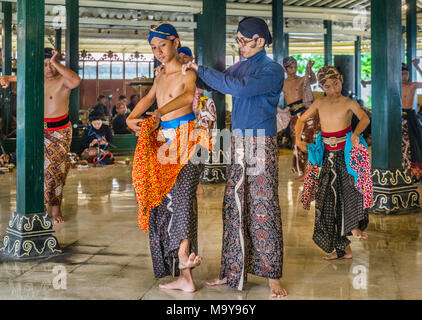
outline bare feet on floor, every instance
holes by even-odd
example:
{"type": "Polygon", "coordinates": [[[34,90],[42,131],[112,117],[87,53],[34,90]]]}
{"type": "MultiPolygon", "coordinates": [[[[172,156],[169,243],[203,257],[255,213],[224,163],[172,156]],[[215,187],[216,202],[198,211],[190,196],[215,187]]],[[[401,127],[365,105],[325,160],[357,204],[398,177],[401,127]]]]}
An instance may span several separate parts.
{"type": "Polygon", "coordinates": [[[269,279],[269,283],[271,295],[271,297],[275,298],[279,298],[286,297],[287,295],[287,291],[282,287],[280,279],[269,279]]]}
{"type": "Polygon", "coordinates": [[[359,229],[358,230],[357,228],[352,230],[352,233],[355,238],[359,240],[367,240],[368,238],[368,237],[367,233],[364,232],[359,229]]]}
{"type": "Polygon", "coordinates": [[[63,222],[65,221],[63,216],[62,214],[59,206],[53,206],[52,209],[52,219],[54,224],[64,223],[63,222]]]}
{"type": "Polygon", "coordinates": [[[223,285],[227,284],[227,278],[224,278],[222,279],[217,278],[206,282],[206,285],[209,286],[216,286],[223,285]]]}
{"type": "Polygon", "coordinates": [[[346,254],[343,257],[339,258],[338,257],[337,252],[335,251],[331,254],[327,256],[324,257],[324,259],[330,261],[328,260],[345,259],[351,259],[353,258],[352,251],[349,244],[349,246],[347,246],[345,250],[346,254]]]}
{"type": "Polygon", "coordinates": [[[179,269],[190,269],[198,266],[201,264],[202,258],[201,256],[196,256],[195,253],[191,253],[187,260],[183,261],[182,259],[179,259],[179,269]]]}
{"type": "Polygon", "coordinates": [[[180,290],[186,292],[195,292],[196,289],[191,277],[190,279],[180,276],[177,280],[164,284],[160,284],[159,287],[160,289],[175,290],[180,290]]]}

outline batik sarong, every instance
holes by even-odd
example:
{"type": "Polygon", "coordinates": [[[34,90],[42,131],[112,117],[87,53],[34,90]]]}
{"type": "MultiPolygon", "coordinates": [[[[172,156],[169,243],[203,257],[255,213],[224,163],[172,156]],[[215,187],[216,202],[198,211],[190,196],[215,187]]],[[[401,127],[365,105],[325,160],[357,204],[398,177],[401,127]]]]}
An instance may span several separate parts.
{"type": "MultiPolygon", "coordinates": [[[[345,255],[345,249],[350,243],[347,237],[352,235],[351,231],[357,228],[361,230],[366,230],[369,221],[368,216],[368,208],[370,207],[372,198],[372,189],[370,179],[369,157],[366,150],[366,146],[362,145],[364,149],[365,153],[361,152],[360,148],[351,147],[350,134],[343,136],[350,128],[338,133],[322,133],[324,142],[323,151],[322,165],[317,182],[315,213],[315,221],[313,239],[316,244],[327,253],[331,253],[335,250],[339,259],[345,255]],[[346,154],[345,149],[353,149],[350,156],[347,156],[350,170],[346,164],[346,154]],[[356,180],[351,173],[353,169],[358,176],[356,180]],[[362,163],[366,163],[366,167],[362,168],[358,167],[362,163]]],[[[317,140],[321,142],[320,135],[317,140]]]]}
{"type": "Polygon", "coordinates": [[[403,109],[402,118],[402,168],[407,169],[410,175],[418,180],[422,177],[422,127],[417,117],[415,110],[411,109],[403,109]]]}
{"type": "Polygon", "coordinates": [[[278,279],[282,277],[283,249],[282,224],[278,193],[278,155],[276,141],[276,137],[232,137],[231,150],[231,163],[226,170],[228,179],[225,191],[223,206],[223,237],[220,279],[227,278],[227,284],[234,289],[242,290],[248,273],[267,278],[278,279]],[[252,157],[255,161],[250,161],[252,157]]]}
{"type": "Polygon", "coordinates": [[[160,205],[175,183],[179,173],[197,151],[198,144],[209,148],[209,136],[205,130],[195,130],[195,116],[192,111],[191,114],[169,121],[164,125],[162,121],[162,126],[176,124],[176,128],[167,128],[164,130],[153,130],[156,125],[155,118],[148,118],[142,122],[137,145],[134,156],[132,176],[135,189],[137,202],[139,206],[138,219],[138,224],[144,232],[148,232],[149,220],[149,214],[151,209],[160,205]]]}
{"type": "MultiPolygon", "coordinates": [[[[70,168],[70,160],[68,154],[70,151],[72,136],[72,128],[69,124],[61,128],[49,128],[44,130],[44,206],[60,206],[62,199],[63,190],[68,172],[70,168]]],[[[46,119],[47,121],[52,119],[46,119]]]]}
{"type": "Polygon", "coordinates": [[[188,239],[190,246],[189,252],[197,254],[197,226],[198,216],[196,192],[199,181],[200,172],[198,166],[190,162],[181,169],[171,190],[163,199],[161,205],[150,210],[149,223],[149,234],[151,255],[155,278],[161,278],[167,276],[179,276],[178,259],[178,252],[180,244],[183,239],[188,239]]]}
{"type": "Polygon", "coordinates": [[[204,130],[195,130],[195,115],[192,113],[173,120],[161,122],[162,130],[151,131],[156,125],[155,118],[149,118],[142,123],[137,146],[135,153],[132,176],[139,208],[138,223],[144,232],[149,231],[150,247],[154,273],[158,279],[169,275],[178,276],[179,272],[178,250],[183,239],[189,239],[190,251],[197,253],[197,210],[196,191],[199,181],[200,170],[198,165],[191,162],[191,158],[196,152],[199,143],[209,147],[209,136],[204,135],[204,130]]]}
{"type": "MultiPolygon", "coordinates": [[[[303,105],[301,100],[294,103],[288,105],[289,110],[291,115],[290,126],[290,132],[292,140],[293,147],[292,168],[292,172],[300,176],[302,176],[305,172],[307,160],[307,154],[299,149],[296,145],[296,125],[297,121],[300,117],[307,109],[303,105]]],[[[320,130],[320,124],[318,115],[314,115],[316,116],[310,118],[305,122],[303,130],[301,136],[301,140],[307,143],[313,143],[315,140],[320,130]]]]}

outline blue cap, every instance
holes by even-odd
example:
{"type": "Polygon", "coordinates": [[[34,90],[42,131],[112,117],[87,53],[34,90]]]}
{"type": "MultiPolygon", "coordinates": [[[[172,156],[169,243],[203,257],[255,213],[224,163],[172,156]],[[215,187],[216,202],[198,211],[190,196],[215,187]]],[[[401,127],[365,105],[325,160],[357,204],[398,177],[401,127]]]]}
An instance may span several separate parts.
{"type": "Polygon", "coordinates": [[[192,57],[192,52],[190,48],[188,47],[182,47],[178,49],[178,54],[182,53],[190,57],[192,57]]]}
{"type": "Polygon", "coordinates": [[[156,37],[167,40],[174,40],[175,38],[179,38],[178,34],[175,28],[170,24],[164,22],[150,28],[148,41],[151,43],[152,38],[156,37]]]}
{"type": "Polygon", "coordinates": [[[255,39],[261,37],[265,39],[267,45],[272,44],[272,37],[267,24],[263,19],[254,17],[247,17],[242,20],[239,23],[237,31],[241,33],[244,36],[250,39],[255,39]]]}

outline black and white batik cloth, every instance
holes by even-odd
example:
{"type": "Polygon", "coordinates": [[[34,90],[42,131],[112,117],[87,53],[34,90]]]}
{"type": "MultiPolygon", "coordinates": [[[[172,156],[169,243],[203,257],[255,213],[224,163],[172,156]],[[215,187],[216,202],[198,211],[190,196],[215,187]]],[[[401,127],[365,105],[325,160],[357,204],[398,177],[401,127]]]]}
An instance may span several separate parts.
{"type": "Polygon", "coordinates": [[[156,278],[161,278],[167,276],[179,276],[180,272],[178,266],[178,251],[180,246],[180,242],[184,239],[188,239],[190,243],[190,253],[197,253],[197,237],[198,215],[196,192],[199,181],[200,171],[198,166],[188,162],[179,173],[176,182],[168,195],[163,200],[161,205],[150,210],[149,227],[149,234],[151,255],[153,264],[154,274],[156,278]]]}
{"type": "Polygon", "coordinates": [[[345,248],[350,244],[350,240],[346,237],[352,235],[351,231],[356,228],[362,230],[366,229],[369,221],[368,216],[368,210],[363,208],[363,196],[354,186],[354,177],[347,172],[347,168],[345,162],[344,149],[334,151],[326,150],[325,149],[323,163],[318,181],[318,189],[316,195],[316,201],[315,222],[313,238],[314,242],[323,250],[328,253],[332,253],[335,249],[339,258],[345,256],[345,248]]]}

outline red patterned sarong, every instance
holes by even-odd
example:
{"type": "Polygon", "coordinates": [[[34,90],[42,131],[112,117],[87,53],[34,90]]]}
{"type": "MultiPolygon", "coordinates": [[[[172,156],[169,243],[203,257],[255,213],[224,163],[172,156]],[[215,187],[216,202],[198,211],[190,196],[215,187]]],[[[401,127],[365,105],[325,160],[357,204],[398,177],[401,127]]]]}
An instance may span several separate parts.
{"type": "Polygon", "coordinates": [[[139,206],[138,217],[138,224],[144,232],[148,232],[149,228],[149,211],[161,204],[163,199],[170,191],[175,183],[179,173],[188,162],[197,150],[198,143],[206,148],[210,148],[210,141],[209,136],[206,130],[195,128],[195,121],[191,121],[178,127],[176,131],[176,136],[172,139],[170,143],[166,143],[164,137],[160,134],[158,130],[151,131],[156,125],[155,118],[152,117],[142,122],[137,145],[134,156],[132,176],[135,189],[137,202],[139,206]]]}

